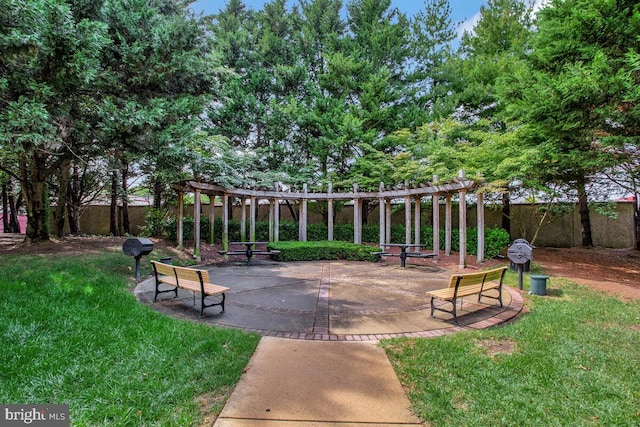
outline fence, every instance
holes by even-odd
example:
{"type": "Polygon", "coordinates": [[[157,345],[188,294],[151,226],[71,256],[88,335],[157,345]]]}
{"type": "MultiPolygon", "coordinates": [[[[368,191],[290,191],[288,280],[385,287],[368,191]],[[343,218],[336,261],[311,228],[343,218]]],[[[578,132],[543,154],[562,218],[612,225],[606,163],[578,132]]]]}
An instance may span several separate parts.
{"type": "MultiPolygon", "coordinates": [[[[634,202],[620,202],[615,205],[616,219],[601,215],[591,208],[590,215],[594,245],[613,248],[626,248],[634,246],[634,202]]],[[[542,228],[534,244],[543,247],[569,247],[580,246],[582,239],[579,213],[577,205],[572,212],[555,220],[550,224],[542,228]]],[[[536,228],[536,207],[529,205],[516,205],[511,206],[512,219],[511,224],[512,237],[531,240],[536,228]],[[520,235],[521,228],[527,231],[525,235],[520,235]]],[[[110,206],[89,206],[80,220],[83,234],[109,235],[110,206]]],[[[148,206],[129,206],[129,217],[132,234],[138,234],[145,221],[145,216],[148,206]]],[[[502,222],[499,207],[487,205],[485,209],[485,223],[487,227],[500,227],[502,222]]],[[[345,205],[336,213],[335,224],[353,223],[352,205],[345,205]]],[[[404,224],[404,204],[393,205],[392,224],[404,224]]],[[[308,223],[324,222],[317,206],[309,205],[308,223]]],[[[421,219],[423,224],[431,224],[431,207],[426,205],[422,209],[421,219]]],[[[470,206],[467,212],[468,226],[476,226],[476,209],[470,206]]],[[[257,211],[257,221],[268,221],[268,208],[261,205],[257,211]]],[[[378,224],[378,211],[376,206],[368,216],[368,224],[378,224]]],[[[289,210],[285,205],[281,205],[281,220],[292,219],[289,210]]],[[[240,220],[239,206],[233,206],[233,219],[240,220]]],[[[453,228],[457,228],[457,211],[455,203],[453,209],[453,228]]],[[[203,205],[202,216],[208,216],[210,205],[203,205]]],[[[215,217],[221,216],[221,206],[215,206],[215,217]]],[[[193,214],[188,205],[185,210],[187,216],[193,214]]],[[[442,206],[441,218],[444,217],[444,206],[442,206]]]]}

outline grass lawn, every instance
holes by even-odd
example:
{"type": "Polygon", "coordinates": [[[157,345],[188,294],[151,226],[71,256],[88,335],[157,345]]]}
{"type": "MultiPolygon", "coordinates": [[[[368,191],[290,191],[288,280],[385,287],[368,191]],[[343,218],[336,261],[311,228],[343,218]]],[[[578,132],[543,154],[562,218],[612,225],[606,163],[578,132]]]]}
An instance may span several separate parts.
{"type": "MultiPolygon", "coordinates": [[[[526,312],[513,322],[499,327],[430,339],[396,339],[382,342],[402,382],[405,386],[415,411],[428,425],[441,426],[640,426],[640,305],[636,302],[624,302],[567,281],[552,279],[550,296],[527,296],[526,312]]],[[[516,274],[509,274],[507,282],[516,287],[516,274]]]]}
{"type": "MultiPolygon", "coordinates": [[[[96,255],[0,256],[0,341],[2,345],[0,364],[0,403],[69,404],[71,424],[81,426],[184,426],[199,425],[205,416],[219,413],[258,343],[259,336],[238,331],[213,328],[192,322],[172,319],[137,302],[131,292],[133,259],[115,251],[106,251],[96,255]]],[[[143,275],[150,272],[148,262],[143,262],[143,275]]]]}

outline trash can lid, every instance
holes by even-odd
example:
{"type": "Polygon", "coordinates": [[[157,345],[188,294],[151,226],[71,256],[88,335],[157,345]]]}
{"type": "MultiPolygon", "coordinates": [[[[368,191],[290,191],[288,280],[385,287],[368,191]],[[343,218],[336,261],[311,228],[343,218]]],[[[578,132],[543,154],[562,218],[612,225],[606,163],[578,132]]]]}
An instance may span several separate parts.
{"type": "Polygon", "coordinates": [[[530,278],[535,279],[548,279],[549,277],[545,275],[531,275],[530,278]]]}

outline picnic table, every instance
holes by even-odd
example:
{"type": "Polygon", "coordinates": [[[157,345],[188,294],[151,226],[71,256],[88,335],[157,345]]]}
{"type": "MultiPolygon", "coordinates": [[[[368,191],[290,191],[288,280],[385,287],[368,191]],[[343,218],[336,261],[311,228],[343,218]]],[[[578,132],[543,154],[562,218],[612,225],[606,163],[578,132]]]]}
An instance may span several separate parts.
{"type": "Polygon", "coordinates": [[[412,248],[419,248],[426,247],[426,244],[407,244],[405,243],[401,244],[385,244],[381,247],[400,247],[400,254],[396,254],[385,252],[374,253],[381,256],[400,256],[401,267],[406,267],[406,260],[408,257],[423,258],[435,258],[437,255],[437,253],[425,252],[408,252],[407,249],[412,248]]]}
{"type": "Polygon", "coordinates": [[[266,245],[270,242],[256,241],[244,241],[242,242],[230,242],[229,245],[232,246],[245,246],[245,250],[236,250],[220,251],[218,252],[224,255],[244,255],[247,259],[247,264],[250,264],[251,260],[254,255],[271,255],[279,253],[279,251],[266,249],[266,245]],[[256,250],[255,246],[265,246],[265,250],[256,250]]]}

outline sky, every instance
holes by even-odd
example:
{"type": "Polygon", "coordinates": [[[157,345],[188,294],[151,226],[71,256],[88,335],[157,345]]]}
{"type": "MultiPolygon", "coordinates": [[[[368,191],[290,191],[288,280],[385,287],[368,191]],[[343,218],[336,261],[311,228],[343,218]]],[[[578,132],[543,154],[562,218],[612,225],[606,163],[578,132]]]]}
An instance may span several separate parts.
{"type": "MultiPolygon", "coordinates": [[[[458,25],[458,34],[462,35],[465,30],[472,30],[479,17],[480,11],[480,7],[487,4],[487,0],[450,0],[450,4],[452,11],[452,21],[458,25]]],[[[226,6],[227,0],[198,0],[192,5],[193,10],[207,14],[217,13],[226,6]]],[[[400,11],[405,13],[410,16],[424,9],[424,0],[392,0],[391,7],[397,7],[400,11]]],[[[266,0],[243,0],[248,9],[260,10],[266,2],[266,0]]],[[[534,8],[537,10],[544,0],[536,0],[534,8]]],[[[296,4],[296,0],[288,0],[288,4],[296,4]]]]}

